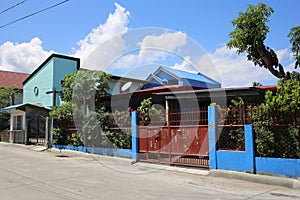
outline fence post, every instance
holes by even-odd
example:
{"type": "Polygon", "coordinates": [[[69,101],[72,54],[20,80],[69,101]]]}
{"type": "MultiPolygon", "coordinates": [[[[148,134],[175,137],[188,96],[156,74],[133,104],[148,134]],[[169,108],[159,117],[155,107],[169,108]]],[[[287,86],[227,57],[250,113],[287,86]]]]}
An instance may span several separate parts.
{"type": "Polygon", "coordinates": [[[248,168],[250,173],[255,173],[255,151],[254,144],[253,129],[253,125],[251,124],[247,124],[249,125],[244,125],[245,139],[245,144],[246,160],[247,160],[249,165],[248,168]]]}
{"type": "Polygon", "coordinates": [[[131,115],[132,116],[131,120],[132,128],[132,157],[134,161],[138,161],[138,138],[139,120],[138,113],[137,111],[133,111],[131,115]]]}
{"type": "Polygon", "coordinates": [[[208,130],[209,148],[209,161],[210,169],[217,169],[217,107],[215,106],[208,106],[208,130]]]}

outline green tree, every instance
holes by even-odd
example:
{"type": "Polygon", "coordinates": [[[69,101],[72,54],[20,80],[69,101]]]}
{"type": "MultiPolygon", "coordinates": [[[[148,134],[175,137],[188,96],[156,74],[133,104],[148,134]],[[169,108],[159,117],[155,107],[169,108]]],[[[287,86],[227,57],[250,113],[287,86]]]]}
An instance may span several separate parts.
{"type": "Polygon", "coordinates": [[[300,77],[298,73],[291,73],[291,79],[287,80],[279,79],[276,93],[269,91],[266,92],[265,99],[265,103],[253,109],[253,112],[255,120],[254,127],[256,134],[257,151],[259,155],[267,157],[297,158],[300,158],[300,142],[299,133],[300,117],[300,77]]]}
{"type": "MultiPolygon", "coordinates": [[[[81,70],[66,76],[63,83],[62,100],[65,102],[51,111],[51,117],[58,120],[75,120],[75,124],[79,127],[76,127],[80,129],[79,134],[81,135],[81,139],[85,144],[89,140],[96,139],[94,138],[98,135],[93,133],[95,126],[98,127],[97,114],[95,108],[95,103],[96,99],[105,96],[109,95],[110,75],[100,71],[88,70],[81,70]]],[[[63,131],[57,131],[58,138],[65,138],[58,135],[61,134],[66,134],[65,127],[59,127],[63,131]]]]}
{"type": "MultiPolygon", "coordinates": [[[[227,48],[237,48],[237,54],[246,53],[248,60],[253,62],[255,66],[257,65],[265,68],[269,70],[275,77],[280,78],[290,79],[290,73],[284,71],[284,67],[280,63],[277,55],[273,49],[265,45],[265,41],[267,37],[267,33],[269,32],[269,28],[266,23],[269,22],[269,18],[274,11],[271,7],[268,6],[263,3],[259,3],[258,5],[248,5],[246,12],[240,12],[238,17],[232,21],[234,29],[229,35],[231,39],[227,44],[227,48]]],[[[295,67],[297,68],[300,63],[299,53],[300,35],[300,26],[291,29],[291,31],[288,36],[292,44],[292,51],[294,52],[296,61],[295,67]]]]}
{"type": "Polygon", "coordinates": [[[152,102],[152,97],[145,99],[141,102],[139,108],[138,106],[137,110],[139,113],[140,118],[139,116],[140,125],[142,126],[146,126],[150,124],[152,121],[152,123],[165,122],[165,113],[163,113],[161,109],[157,108],[152,102]]]}
{"type": "MultiPolygon", "coordinates": [[[[20,91],[16,85],[10,85],[12,86],[0,87],[0,108],[2,108],[6,107],[10,105],[11,97],[14,94],[20,93],[20,91]]],[[[9,114],[7,113],[0,113],[0,130],[4,130],[9,128],[9,114]]]]}
{"type": "Polygon", "coordinates": [[[254,81],[253,83],[252,81],[252,85],[253,87],[257,86],[261,86],[263,85],[259,82],[254,81]]]}

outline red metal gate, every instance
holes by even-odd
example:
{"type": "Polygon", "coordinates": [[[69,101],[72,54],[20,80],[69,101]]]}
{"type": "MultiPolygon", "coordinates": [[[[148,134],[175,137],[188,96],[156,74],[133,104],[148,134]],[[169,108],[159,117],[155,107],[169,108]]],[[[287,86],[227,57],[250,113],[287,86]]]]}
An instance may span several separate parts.
{"type": "MultiPolygon", "coordinates": [[[[194,116],[194,117],[184,121],[182,119],[178,120],[178,118],[174,117],[175,113],[169,113],[168,116],[167,126],[139,126],[139,160],[141,161],[162,163],[176,165],[197,166],[207,168],[209,167],[208,133],[207,116],[207,110],[201,110],[197,116],[194,112],[187,112],[183,114],[194,116]]],[[[184,118],[182,112],[180,112],[181,118],[184,118]]],[[[179,116],[179,113],[175,114],[179,116]]]]}

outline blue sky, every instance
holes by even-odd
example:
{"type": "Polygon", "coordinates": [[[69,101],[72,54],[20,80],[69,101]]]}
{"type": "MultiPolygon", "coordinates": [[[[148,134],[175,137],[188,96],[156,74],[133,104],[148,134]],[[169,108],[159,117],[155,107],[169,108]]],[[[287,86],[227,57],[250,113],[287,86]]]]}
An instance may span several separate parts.
{"type": "MultiPolygon", "coordinates": [[[[206,66],[195,71],[203,70],[205,74],[217,79],[225,86],[243,86],[250,85],[254,81],[259,81],[265,84],[275,84],[277,80],[264,69],[252,67],[252,63],[247,62],[244,56],[237,56],[233,50],[228,50],[225,46],[229,39],[228,35],[232,29],[231,21],[238,16],[239,11],[245,11],[249,3],[256,4],[261,1],[226,0],[222,1],[216,0],[207,1],[201,0],[188,0],[184,1],[166,0],[162,1],[154,0],[134,1],[86,0],[71,0],[59,6],[21,21],[0,29],[0,69],[26,72],[31,73],[49,54],[54,52],[79,57],[83,60],[97,47],[116,35],[121,34],[126,34],[128,31],[148,27],[158,27],[171,30],[173,39],[169,41],[160,35],[165,33],[159,30],[154,33],[162,40],[160,48],[166,46],[167,51],[178,52],[185,46],[180,43],[184,37],[198,45],[207,53],[207,58],[201,51],[202,59],[198,62],[185,53],[179,60],[176,56],[148,53],[141,54],[143,38],[140,42],[139,50],[132,55],[115,62],[129,66],[138,65],[140,70],[144,66],[152,63],[159,64],[166,64],[179,69],[185,69],[186,63],[191,62],[195,65],[206,66]],[[152,56],[158,60],[141,59],[141,55],[152,56]],[[174,46],[167,46],[173,42],[174,46]],[[128,60],[130,56],[131,61],[129,65],[128,60]],[[213,67],[215,72],[210,71],[213,67]],[[140,62],[135,61],[140,58],[140,62]],[[217,70],[218,75],[214,74],[217,70]],[[132,59],[136,59],[133,63],[132,59]]],[[[300,5],[298,0],[279,1],[262,1],[275,9],[269,24],[270,30],[266,43],[277,51],[281,62],[291,70],[293,61],[290,51],[290,44],[287,36],[291,27],[299,25],[298,9],[300,5]]],[[[50,0],[46,1],[34,0],[28,0],[24,3],[0,15],[0,26],[37,11],[58,3],[63,0],[50,0]]],[[[22,0],[1,1],[0,11],[6,9],[22,0]]],[[[131,73],[124,67],[113,72],[131,73]]],[[[108,52],[113,52],[118,50],[108,48],[108,52]]],[[[153,37],[149,41],[156,41],[153,37]]],[[[110,57],[107,52],[104,56],[110,57]]]]}

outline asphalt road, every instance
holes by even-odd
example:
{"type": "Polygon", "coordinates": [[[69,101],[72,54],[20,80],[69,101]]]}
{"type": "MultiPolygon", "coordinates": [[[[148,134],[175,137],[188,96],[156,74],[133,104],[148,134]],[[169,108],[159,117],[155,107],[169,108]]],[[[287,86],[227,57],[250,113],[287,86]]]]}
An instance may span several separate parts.
{"type": "Polygon", "coordinates": [[[274,199],[300,199],[300,191],[282,187],[246,182],[238,180],[219,178],[181,172],[154,169],[146,165],[131,165],[130,161],[126,159],[114,159],[97,156],[89,156],[81,157],[69,156],[63,153],[56,153],[47,151],[39,152],[24,148],[19,148],[12,146],[2,145],[0,142],[0,199],[3,200],[55,200],[59,199],[80,200],[85,200],[128,199],[132,200],[157,199],[170,199],[174,200],[185,199],[231,199],[265,199],[263,200],[274,199]]]}

